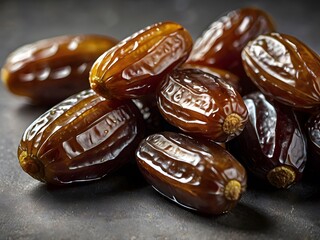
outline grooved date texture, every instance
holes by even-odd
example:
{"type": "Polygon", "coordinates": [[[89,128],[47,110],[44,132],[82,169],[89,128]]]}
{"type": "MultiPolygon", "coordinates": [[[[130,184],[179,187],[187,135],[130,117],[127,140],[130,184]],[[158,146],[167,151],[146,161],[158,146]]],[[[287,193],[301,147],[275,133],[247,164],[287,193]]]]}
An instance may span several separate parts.
{"type": "Polygon", "coordinates": [[[109,51],[99,57],[92,67],[90,75],[90,80],[91,88],[98,93],[107,98],[125,99],[132,98],[136,98],[153,93],[164,77],[167,74],[185,62],[192,48],[192,39],[189,33],[180,24],[169,22],[165,22],[156,24],[146,28],[141,31],[134,34],[121,42],[109,51]]]}
{"type": "Polygon", "coordinates": [[[219,214],[228,211],[234,207],[239,199],[239,195],[235,200],[228,200],[225,195],[226,187],[231,180],[238,182],[240,189],[238,194],[240,195],[245,191],[246,185],[246,175],[245,170],[225,149],[214,143],[203,141],[199,141],[185,135],[171,132],[162,132],[148,137],[142,141],[136,153],[136,157],[139,168],[146,179],[153,187],[173,201],[179,204],[194,210],[208,214],[219,214]]]}

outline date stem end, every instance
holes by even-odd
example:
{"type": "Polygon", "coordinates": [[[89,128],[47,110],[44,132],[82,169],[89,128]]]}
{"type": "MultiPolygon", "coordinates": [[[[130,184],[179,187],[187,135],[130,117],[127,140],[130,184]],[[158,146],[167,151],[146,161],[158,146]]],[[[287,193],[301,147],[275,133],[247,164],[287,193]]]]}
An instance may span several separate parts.
{"type": "Polygon", "coordinates": [[[33,157],[29,155],[28,155],[26,151],[22,151],[20,155],[19,156],[19,161],[20,165],[24,171],[34,178],[38,180],[43,182],[44,174],[44,167],[42,163],[40,161],[33,157]]]}
{"type": "Polygon", "coordinates": [[[227,199],[231,201],[236,201],[240,198],[241,192],[241,183],[236,180],[232,180],[227,183],[227,184],[224,191],[224,195],[226,198],[227,199]]]}
{"type": "Polygon", "coordinates": [[[294,182],[296,178],[296,174],[295,173],[290,167],[286,166],[279,166],[274,168],[268,173],[267,177],[268,181],[274,186],[278,188],[287,188],[294,182]]]}
{"type": "Polygon", "coordinates": [[[227,134],[231,135],[237,133],[242,127],[242,121],[243,121],[242,117],[235,113],[231,113],[233,114],[228,115],[225,119],[223,123],[223,131],[227,134]]]}
{"type": "Polygon", "coordinates": [[[7,85],[8,77],[9,79],[9,71],[8,73],[7,69],[3,68],[1,70],[1,78],[4,84],[7,85]]]}

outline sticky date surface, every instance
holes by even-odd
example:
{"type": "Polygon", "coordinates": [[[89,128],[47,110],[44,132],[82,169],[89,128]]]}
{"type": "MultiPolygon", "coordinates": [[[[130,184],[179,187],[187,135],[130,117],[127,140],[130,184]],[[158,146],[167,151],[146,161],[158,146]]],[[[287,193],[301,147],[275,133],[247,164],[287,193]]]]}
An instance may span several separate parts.
{"type": "Polygon", "coordinates": [[[294,171],[295,177],[294,182],[298,181],[301,177],[306,161],[306,142],[297,119],[293,110],[267,98],[260,91],[244,96],[244,101],[248,109],[249,116],[249,120],[241,135],[235,139],[236,144],[234,146],[238,156],[239,156],[251,172],[262,179],[267,181],[267,176],[270,171],[276,167],[281,166],[287,166],[294,171]]]}
{"type": "Polygon", "coordinates": [[[228,70],[235,73],[243,78],[243,70],[241,60],[241,51],[249,41],[262,34],[274,31],[275,27],[271,18],[267,13],[260,9],[254,8],[242,8],[229,12],[227,15],[223,16],[211,24],[207,30],[203,32],[202,36],[196,40],[188,61],[191,63],[198,63],[228,70]]]}
{"type": "Polygon", "coordinates": [[[158,107],[161,113],[168,122],[186,132],[200,136],[206,137],[219,142],[227,141],[238,135],[242,130],[247,120],[247,109],[239,93],[232,87],[224,81],[219,78],[200,70],[192,69],[178,69],[169,74],[159,89],[157,99],[158,103],[158,107]],[[238,128],[232,133],[226,133],[223,127],[227,117],[232,114],[237,114],[240,118],[238,128]]]}
{"type": "Polygon", "coordinates": [[[90,80],[91,88],[101,95],[110,98],[124,99],[129,98],[137,98],[147,94],[154,93],[155,89],[162,80],[164,76],[175,68],[181,65],[187,58],[191,50],[193,42],[189,33],[181,25],[171,22],[162,22],[150,26],[140,31],[125,39],[108,51],[99,57],[92,67],[90,74],[90,80]]]}
{"type": "Polygon", "coordinates": [[[318,108],[320,104],[320,56],[303,43],[294,37],[288,35],[276,33],[261,35],[247,45],[244,49],[242,53],[243,64],[247,74],[261,91],[280,102],[289,106],[301,109],[307,109],[318,108]]]}
{"type": "Polygon", "coordinates": [[[235,160],[225,149],[214,143],[205,142],[201,142],[185,135],[171,132],[162,132],[164,133],[155,134],[142,141],[136,153],[136,157],[138,165],[142,173],[149,183],[158,191],[170,199],[181,205],[194,210],[209,214],[219,214],[227,211],[233,208],[246,188],[246,174],[245,170],[240,163],[235,160]],[[227,199],[225,193],[227,184],[233,180],[239,183],[239,188],[234,200],[227,199]]]}
{"type": "Polygon", "coordinates": [[[132,158],[137,145],[143,135],[140,111],[130,102],[108,101],[94,93],[92,90],[86,90],[67,99],[49,110],[32,123],[27,129],[23,135],[18,150],[18,157],[22,168],[33,177],[41,181],[52,184],[65,184],[80,181],[87,181],[101,178],[110,172],[122,166],[132,158]]]}

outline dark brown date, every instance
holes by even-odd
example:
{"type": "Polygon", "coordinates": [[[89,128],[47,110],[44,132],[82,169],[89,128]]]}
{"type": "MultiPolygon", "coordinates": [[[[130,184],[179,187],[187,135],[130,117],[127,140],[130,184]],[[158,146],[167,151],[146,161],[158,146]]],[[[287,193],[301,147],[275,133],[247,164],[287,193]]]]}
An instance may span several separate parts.
{"type": "Polygon", "coordinates": [[[310,173],[314,174],[314,175],[318,176],[320,172],[320,114],[319,112],[313,116],[309,118],[306,125],[307,129],[308,145],[308,160],[306,166],[306,170],[308,169],[310,173]]]}
{"type": "Polygon", "coordinates": [[[244,8],[232,11],[211,24],[207,30],[203,32],[202,36],[196,40],[188,61],[194,63],[200,63],[203,65],[207,65],[228,70],[243,78],[244,73],[241,61],[241,51],[249,41],[262,34],[274,31],[275,27],[271,18],[266,12],[256,8],[244,8]]]}
{"type": "Polygon", "coordinates": [[[80,35],[76,36],[61,36],[43,40],[21,47],[9,55],[1,71],[1,76],[4,83],[10,92],[17,95],[26,97],[35,104],[50,105],[55,104],[70,96],[90,87],[88,78],[90,69],[94,61],[104,52],[116,44],[116,40],[109,37],[96,35],[80,35]]]}
{"type": "Polygon", "coordinates": [[[298,109],[312,109],[320,106],[320,57],[303,43],[297,39],[288,35],[276,33],[261,35],[247,45],[244,49],[242,53],[243,64],[247,74],[251,79],[263,93],[273,98],[282,103],[298,109]]]}
{"type": "Polygon", "coordinates": [[[306,161],[306,140],[301,130],[297,119],[293,110],[276,102],[266,98],[260,91],[244,96],[244,101],[247,107],[249,114],[249,120],[241,135],[235,139],[232,150],[252,173],[263,180],[270,183],[274,186],[280,188],[287,188],[296,182],[300,180],[306,161]]]}
{"type": "Polygon", "coordinates": [[[197,140],[185,135],[171,132],[165,132],[152,135],[142,141],[136,153],[136,158],[138,166],[146,180],[159,192],[181,206],[206,214],[219,214],[224,213],[232,209],[239,200],[246,187],[246,174],[245,170],[240,163],[233,158],[225,149],[212,142],[205,142],[197,140]]]}
{"type": "Polygon", "coordinates": [[[179,128],[183,131],[195,135],[205,137],[217,142],[225,142],[240,134],[247,120],[247,110],[241,96],[231,86],[221,79],[203,71],[194,69],[180,69],[174,71],[168,75],[158,91],[158,96],[157,98],[159,111],[169,123],[179,128]]]}
{"type": "Polygon", "coordinates": [[[23,135],[18,150],[18,157],[22,169],[34,178],[45,183],[60,185],[75,182],[80,182],[98,179],[117,169],[125,164],[134,156],[134,152],[143,135],[142,119],[139,111],[132,102],[123,102],[106,100],[95,93],[91,90],[86,90],[67,99],[50,109],[31,124],[27,129],[23,135]]]}
{"type": "Polygon", "coordinates": [[[154,93],[156,88],[167,73],[171,72],[175,68],[185,62],[191,50],[193,42],[189,33],[181,25],[172,22],[156,23],[136,33],[122,41],[114,47],[99,57],[92,67],[90,74],[90,80],[91,88],[99,94],[107,98],[125,99],[138,98],[144,95],[154,93]]]}

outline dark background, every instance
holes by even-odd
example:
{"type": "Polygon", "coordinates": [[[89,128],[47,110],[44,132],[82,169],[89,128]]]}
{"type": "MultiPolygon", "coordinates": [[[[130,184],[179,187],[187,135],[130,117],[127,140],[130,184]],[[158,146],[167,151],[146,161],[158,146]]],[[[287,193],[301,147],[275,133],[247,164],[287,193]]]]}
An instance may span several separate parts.
{"type": "MultiPolygon", "coordinates": [[[[33,179],[21,170],[16,155],[16,150],[22,134],[26,127],[46,109],[29,106],[23,99],[13,96],[5,90],[4,85],[0,86],[0,239],[188,239],[320,239],[320,186],[305,180],[288,190],[279,190],[263,188],[259,185],[251,185],[236,208],[230,213],[216,217],[204,217],[179,207],[166,200],[146,184],[134,167],[129,167],[100,181],[58,189],[49,188],[33,179]]],[[[38,40],[64,34],[93,33],[106,34],[121,39],[155,22],[169,20],[178,22],[188,29],[195,40],[208,25],[220,16],[233,9],[248,6],[260,7],[272,15],[280,32],[294,35],[319,53],[320,49],[320,11],[315,1],[228,1],[224,0],[216,1],[151,0],[125,1],[116,0],[112,1],[8,1],[0,0],[0,62],[2,66],[8,54],[19,46],[38,40]]]]}

